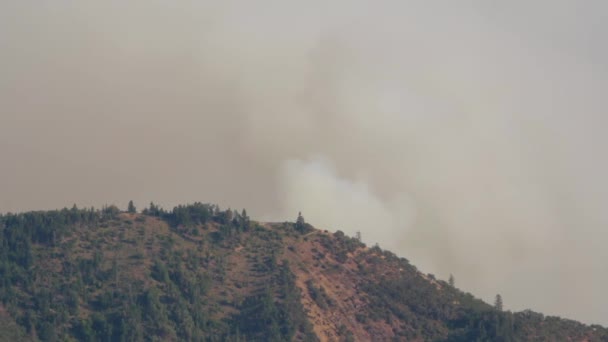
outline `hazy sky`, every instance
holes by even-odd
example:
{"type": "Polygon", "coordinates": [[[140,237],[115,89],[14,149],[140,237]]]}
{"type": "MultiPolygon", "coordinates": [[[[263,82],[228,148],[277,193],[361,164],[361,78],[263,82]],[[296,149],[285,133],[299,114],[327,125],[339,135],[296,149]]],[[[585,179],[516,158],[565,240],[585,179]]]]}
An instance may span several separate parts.
{"type": "Polygon", "coordinates": [[[0,212],[111,204],[124,207],[131,198],[141,207],[153,200],[166,207],[193,201],[214,202],[226,207],[247,208],[253,217],[268,220],[294,220],[300,209],[309,222],[321,228],[362,233],[364,242],[379,244],[409,259],[421,269],[445,279],[453,272],[459,287],[491,302],[496,293],[502,293],[506,309],[530,309],[608,326],[608,180],[606,92],[608,88],[608,2],[604,1],[413,1],[222,1],[220,6],[207,1],[54,1],[0,0],[0,212]]]}

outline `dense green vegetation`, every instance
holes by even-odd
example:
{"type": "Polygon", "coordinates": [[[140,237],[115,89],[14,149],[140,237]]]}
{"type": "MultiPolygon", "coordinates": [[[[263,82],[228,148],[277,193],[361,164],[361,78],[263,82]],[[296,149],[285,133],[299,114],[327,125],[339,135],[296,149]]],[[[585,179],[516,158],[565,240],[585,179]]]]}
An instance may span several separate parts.
{"type": "MultiPolygon", "coordinates": [[[[230,301],[212,290],[226,286],[227,248],[240,243],[240,234],[251,229],[252,225],[245,211],[239,213],[200,203],[177,207],[168,213],[153,204],[143,212],[148,215],[136,215],[134,205],[130,201],[126,215],[113,205],[99,210],[74,208],[55,211],[0,215],[0,280],[0,299],[4,308],[20,327],[13,329],[15,334],[23,331],[33,338],[48,341],[69,339],[83,341],[190,340],[194,341],[257,340],[284,340],[295,335],[296,329],[303,337],[309,337],[310,329],[299,303],[299,294],[287,265],[278,267],[275,259],[258,266],[258,274],[273,281],[264,283],[265,295],[255,294],[240,303],[230,301]],[[266,325],[278,327],[279,335],[261,328],[266,325]],[[224,306],[244,312],[230,316],[224,306]]],[[[262,252],[270,252],[281,244],[263,233],[256,234],[262,237],[254,240],[262,245],[274,242],[275,247],[268,247],[262,252]]]]}
{"type": "MultiPolygon", "coordinates": [[[[245,211],[221,210],[218,206],[200,203],[178,206],[168,212],[152,203],[138,215],[134,203],[130,202],[124,213],[115,206],[82,209],[75,207],[61,210],[0,215],[0,340],[87,341],[318,341],[302,301],[304,291],[322,311],[332,310],[338,303],[322,287],[310,279],[298,288],[296,273],[313,266],[293,263],[285,257],[285,250],[295,253],[294,243],[305,243],[315,231],[300,214],[295,223],[264,225],[251,221],[245,211]]],[[[328,277],[338,274],[342,263],[356,262],[359,293],[366,303],[365,309],[351,314],[362,327],[370,327],[378,322],[391,322],[396,340],[413,339],[459,341],[516,341],[533,339],[551,342],[567,335],[574,340],[608,340],[606,329],[526,311],[519,313],[504,312],[454,288],[453,279],[448,283],[423,275],[405,259],[376,247],[367,249],[360,239],[351,238],[338,231],[334,234],[316,234],[320,245],[316,256],[328,277]]],[[[346,326],[339,326],[336,332],[342,341],[357,339],[346,326]]]]}

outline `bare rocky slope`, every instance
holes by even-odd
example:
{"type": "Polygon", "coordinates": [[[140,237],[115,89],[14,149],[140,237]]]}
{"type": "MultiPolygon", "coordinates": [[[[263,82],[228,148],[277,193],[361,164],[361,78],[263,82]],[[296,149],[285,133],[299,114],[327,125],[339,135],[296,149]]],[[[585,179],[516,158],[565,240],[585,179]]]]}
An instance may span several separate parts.
{"type": "Polygon", "coordinates": [[[0,340],[87,341],[521,341],[608,341],[608,329],[531,312],[504,312],[430,275],[424,275],[406,260],[376,246],[370,247],[342,233],[316,230],[301,219],[293,223],[262,223],[251,221],[245,211],[220,210],[218,206],[197,203],[165,211],[152,204],[140,213],[119,211],[114,205],[101,210],[76,208],[53,211],[0,215],[0,340]]]}

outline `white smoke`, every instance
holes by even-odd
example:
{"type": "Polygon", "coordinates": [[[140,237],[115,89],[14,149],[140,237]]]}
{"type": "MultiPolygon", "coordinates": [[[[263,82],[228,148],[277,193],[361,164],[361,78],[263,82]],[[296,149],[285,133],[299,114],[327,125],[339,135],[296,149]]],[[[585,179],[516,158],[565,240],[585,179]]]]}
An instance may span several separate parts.
{"type": "Polygon", "coordinates": [[[193,201],[217,202],[224,207],[247,208],[251,215],[279,221],[293,220],[300,210],[311,224],[352,234],[359,230],[368,244],[378,243],[409,259],[422,270],[444,278],[454,273],[458,286],[489,301],[500,291],[508,308],[535,310],[608,325],[608,273],[605,267],[608,218],[608,159],[602,148],[608,146],[605,92],[608,88],[607,1],[570,1],[435,3],[427,1],[308,1],[302,2],[118,1],[81,2],[62,0],[39,2],[8,0],[0,2],[0,212],[8,211],[125,203],[132,198],[140,208],[152,200],[166,207],[193,201]]]}
{"type": "Polygon", "coordinates": [[[338,230],[344,231],[347,235],[354,236],[357,231],[361,232],[364,242],[370,244],[379,243],[385,248],[396,250],[401,246],[400,241],[405,235],[409,226],[413,220],[415,211],[410,200],[403,194],[389,201],[384,201],[374,194],[367,184],[361,180],[352,181],[338,176],[335,169],[327,159],[319,157],[307,161],[295,160],[289,160],[283,163],[280,174],[279,186],[281,213],[274,217],[290,217],[301,211],[308,222],[321,229],[338,230]]]}

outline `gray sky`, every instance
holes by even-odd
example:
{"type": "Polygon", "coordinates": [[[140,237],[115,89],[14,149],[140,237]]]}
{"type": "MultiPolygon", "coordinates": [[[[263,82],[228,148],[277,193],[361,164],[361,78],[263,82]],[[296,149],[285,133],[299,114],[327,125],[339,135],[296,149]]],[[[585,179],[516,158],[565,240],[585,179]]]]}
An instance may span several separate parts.
{"type": "Polygon", "coordinates": [[[309,222],[321,228],[340,229],[350,234],[360,230],[366,243],[377,243],[409,259],[422,270],[446,279],[453,272],[459,287],[489,301],[500,292],[508,309],[530,309],[608,326],[608,248],[608,180],[606,93],[608,86],[608,3],[604,1],[462,1],[307,1],[293,4],[285,1],[223,2],[220,6],[206,1],[40,1],[4,0],[0,2],[0,212],[116,203],[124,208],[130,198],[142,207],[152,200],[166,207],[197,200],[250,210],[253,217],[270,220],[293,220],[300,209],[309,222]]]}

